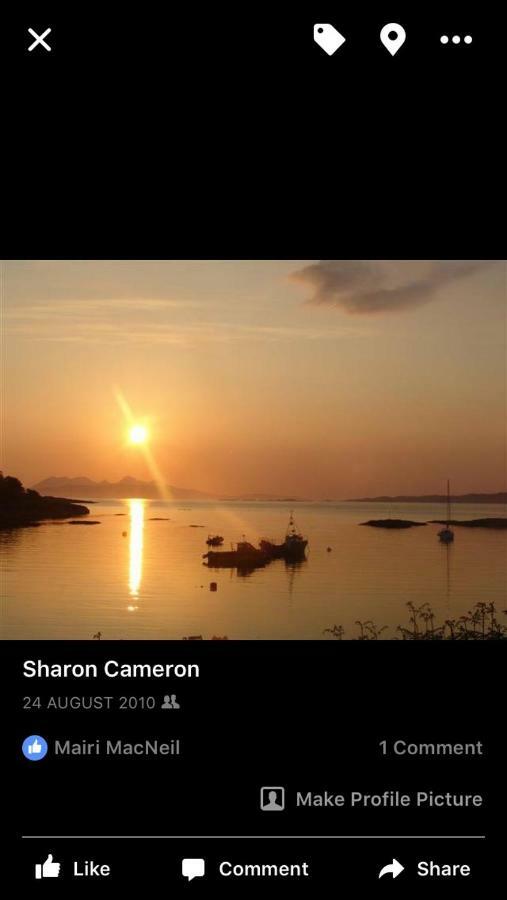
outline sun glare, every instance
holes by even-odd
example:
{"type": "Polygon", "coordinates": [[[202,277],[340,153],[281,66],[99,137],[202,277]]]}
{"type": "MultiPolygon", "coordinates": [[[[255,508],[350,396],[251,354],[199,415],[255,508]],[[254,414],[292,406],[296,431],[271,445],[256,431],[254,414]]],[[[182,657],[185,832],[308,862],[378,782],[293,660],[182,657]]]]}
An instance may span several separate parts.
{"type": "Polygon", "coordinates": [[[145,444],[148,438],[148,432],[146,427],[142,425],[137,424],[132,426],[129,431],[129,439],[132,444],[138,445],[145,444]]]}

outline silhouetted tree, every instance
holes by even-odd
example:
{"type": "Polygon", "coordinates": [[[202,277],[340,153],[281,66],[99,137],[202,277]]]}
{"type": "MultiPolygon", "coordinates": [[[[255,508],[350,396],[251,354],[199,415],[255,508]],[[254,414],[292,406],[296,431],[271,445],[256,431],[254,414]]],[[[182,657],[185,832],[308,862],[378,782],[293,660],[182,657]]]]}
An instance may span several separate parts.
{"type": "Polygon", "coordinates": [[[0,472],[0,499],[8,501],[9,500],[18,498],[24,495],[25,491],[20,480],[11,476],[4,476],[0,472]]]}

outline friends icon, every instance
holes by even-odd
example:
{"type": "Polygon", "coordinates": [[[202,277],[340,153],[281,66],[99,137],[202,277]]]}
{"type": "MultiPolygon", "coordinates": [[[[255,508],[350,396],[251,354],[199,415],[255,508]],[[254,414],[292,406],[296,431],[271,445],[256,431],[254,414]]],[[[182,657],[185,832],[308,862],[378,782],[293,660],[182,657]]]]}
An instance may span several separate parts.
{"type": "Polygon", "coordinates": [[[161,707],[163,709],[180,709],[180,705],[178,702],[175,694],[170,695],[165,695],[161,707]]]}

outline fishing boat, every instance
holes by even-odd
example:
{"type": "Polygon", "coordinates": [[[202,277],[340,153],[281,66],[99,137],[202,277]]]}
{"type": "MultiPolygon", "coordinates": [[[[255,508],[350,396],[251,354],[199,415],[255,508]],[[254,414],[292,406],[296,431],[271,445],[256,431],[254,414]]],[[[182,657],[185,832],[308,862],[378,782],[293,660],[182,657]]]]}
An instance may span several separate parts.
{"type": "Polygon", "coordinates": [[[297,562],[305,559],[305,552],[308,542],[299,531],[294,521],[293,514],[291,513],[287,530],[283,543],[278,544],[273,541],[265,539],[261,540],[258,549],[244,539],[235,546],[231,545],[231,550],[210,550],[202,556],[210,568],[226,567],[252,571],[256,568],[262,567],[274,560],[282,558],[288,562],[297,562]]]}
{"type": "Polygon", "coordinates": [[[450,527],[451,515],[450,490],[450,483],[447,479],[447,502],[446,523],[445,527],[438,532],[438,537],[441,542],[446,544],[450,543],[454,541],[454,533],[450,527]]]}
{"type": "Polygon", "coordinates": [[[252,568],[261,567],[267,564],[271,560],[266,552],[261,549],[256,548],[249,542],[244,540],[237,543],[236,548],[232,548],[228,551],[215,551],[211,550],[202,556],[206,560],[209,567],[225,567],[252,568]]]}
{"type": "Polygon", "coordinates": [[[209,534],[206,543],[209,546],[213,547],[222,545],[224,540],[223,536],[217,535],[213,535],[209,534]]]}
{"type": "Polygon", "coordinates": [[[268,555],[271,559],[282,558],[289,561],[303,560],[308,542],[299,531],[294,520],[293,514],[291,511],[289,522],[283,543],[277,544],[271,541],[265,539],[260,541],[260,549],[268,555]]]}

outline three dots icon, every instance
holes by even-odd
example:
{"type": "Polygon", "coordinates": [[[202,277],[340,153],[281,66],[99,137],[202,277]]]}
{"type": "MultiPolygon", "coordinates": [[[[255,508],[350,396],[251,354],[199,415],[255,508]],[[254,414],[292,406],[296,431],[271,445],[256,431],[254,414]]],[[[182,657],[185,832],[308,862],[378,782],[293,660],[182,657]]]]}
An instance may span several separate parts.
{"type": "MultiPolygon", "coordinates": [[[[440,38],[440,42],[445,45],[451,42],[456,45],[460,44],[462,39],[460,35],[453,35],[451,38],[447,35],[442,35],[440,38]]],[[[463,43],[470,45],[472,42],[472,35],[465,35],[463,39],[463,43]]]]}

